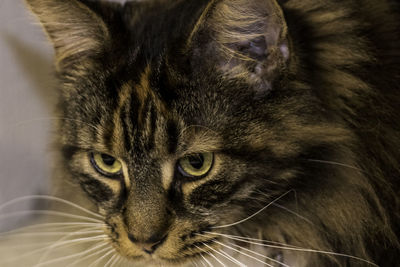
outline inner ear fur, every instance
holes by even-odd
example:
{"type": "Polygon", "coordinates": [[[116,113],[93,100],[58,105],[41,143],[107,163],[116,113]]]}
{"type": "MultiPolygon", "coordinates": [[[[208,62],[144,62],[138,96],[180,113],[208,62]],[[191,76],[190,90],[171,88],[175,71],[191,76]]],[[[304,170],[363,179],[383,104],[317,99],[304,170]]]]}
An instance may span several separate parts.
{"type": "Polygon", "coordinates": [[[216,0],[210,2],[199,19],[189,39],[188,45],[200,51],[199,55],[206,57],[210,65],[216,66],[221,73],[228,77],[245,79],[260,91],[266,91],[270,89],[274,80],[285,67],[289,57],[287,27],[282,10],[276,0],[216,0]]]}
{"type": "Polygon", "coordinates": [[[56,67],[58,71],[68,68],[84,59],[88,56],[99,52],[101,48],[109,39],[109,32],[107,26],[101,18],[86,5],[82,1],[74,0],[25,0],[28,6],[38,18],[54,46],[56,58],[56,67]]]}

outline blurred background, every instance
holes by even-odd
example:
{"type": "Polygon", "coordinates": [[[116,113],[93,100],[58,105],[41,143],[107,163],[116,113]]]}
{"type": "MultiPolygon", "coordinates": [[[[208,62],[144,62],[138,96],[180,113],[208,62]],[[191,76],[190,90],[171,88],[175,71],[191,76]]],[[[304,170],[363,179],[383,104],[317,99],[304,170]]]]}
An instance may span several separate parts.
{"type": "MultiPolygon", "coordinates": [[[[52,76],[52,47],[46,42],[46,38],[36,20],[27,11],[22,0],[0,0],[0,205],[17,197],[35,194],[45,194],[48,190],[47,185],[50,174],[49,151],[52,108],[54,97],[54,82],[52,76]]],[[[0,211],[0,231],[5,229],[12,222],[1,217],[8,209],[0,211]]],[[[31,208],[33,203],[28,201],[18,205],[18,210],[31,208]]]]}
{"type": "Polygon", "coordinates": [[[52,112],[55,101],[57,87],[53,77],[53,68],[52,61],[53,51],[35,17],[28,12],[24,5],[23,0],[0,0],[0,232],[16,223],[3,218],[2,214],[12,209],[31,209],[34,203],[27,201],[21,203],[17,206],[2,209],[1,205],[10,200],[22,196],[37,194],[46,194],[48,190],[48,181],[50,176],[51,156],[50,138],[51,130],[51,125],[54,120],[52,112]]]}

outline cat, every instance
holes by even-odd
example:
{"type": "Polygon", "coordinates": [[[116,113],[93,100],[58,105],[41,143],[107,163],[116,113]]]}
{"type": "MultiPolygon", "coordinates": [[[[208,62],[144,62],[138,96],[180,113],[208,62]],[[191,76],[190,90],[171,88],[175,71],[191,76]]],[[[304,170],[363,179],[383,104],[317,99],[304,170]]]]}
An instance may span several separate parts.
{"type": "MultiPolygon", "coordinates": [[[[30,254],[30,263],[21,255],[19,264],[9,266],[61,266],[102,266],[327,266],[398,266],[400,250],[400,127],[398,111],[400,107],[400,23],[398,2],[386,0],[286,0],[159,0],[116,2],[80,0],[25,0],[40,21],[55,49],[55,71],[60,82],[57,112],[59,119],[55,140],[60,153],[54,177],[54,197],[41,197],[59,203],[56,210],[73,215],[70,222],[58,223],[65,227],[59,239],[45,249],[30,254]],[[89,237],[70,239],[79,234],[89,237]],[[79,252],[68,254],[71,247],[79,252]]],[[[47,220],[36,229],[49,232],[55,225],[47,220]]],[[[3,259],[12,258],[3,251],[3,259]]],[[[46,236],[38,231],[40,240],[46,236]]]]}

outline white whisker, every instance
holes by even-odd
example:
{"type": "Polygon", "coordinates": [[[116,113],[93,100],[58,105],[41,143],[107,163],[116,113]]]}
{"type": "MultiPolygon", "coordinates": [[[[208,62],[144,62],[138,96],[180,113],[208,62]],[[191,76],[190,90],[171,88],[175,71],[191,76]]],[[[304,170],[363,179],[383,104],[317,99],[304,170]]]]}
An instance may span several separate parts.
{"type": "MultiPolygon", "coordinates": [[[[81,252],[74,254],[70,255],[59,258],[54,259],[44,262],[40,262],[33,267],[39,267],[48,265],[54,263],[66,260],[75,258],[85,254],[89,252],[87,251],[83,251],[85,252],[81,252]]],[[[109,245],[106,243],[102,244],[105,245],[109,245]]],[[[102,246],[97,246],[96,249],[99,247],[101,247],[102,246]]],[[[94,250],[94,247],[93,249],[90,250],[94,250]]]]}
{"type": "Polygon", "coordinates": [[[120,263],[121,261],[121,256],[119,255],[117,255],[116,260],[115,258],[114,262],[109,266],[112,267],[120,263]]]}
{"type": "MultiPolygon", "coordinates": [[[[41,232],[25,233],[21,233],[15,234],[12,236],[21,237],[40,236],[57,236],[64,235],[68,233],[68,232],[63,231],[65,232],[41,232]]],[[[78,235],[86,235],[91,234],[104,233],[104,231],[102,230],[97,230],[93,231],[79,232],[71,234],[71,236],[78,235]]]]}
{"type": "MultiPolygon", "coordinates": [[[[239,261],[228,254],[221,250],[221,251],[216,250],[204,243],[202,244],[204,245],[216,252],[218,254],[234,263],[236,263],[238,265],[244,267],[242,266],[247,267],[244,264],[239,261]]],[[[200,250],[205,251],[203,250],[202,249],[198,247],[200,250]]]]}
{"type": "Polygon", "coordinates": [[[332,161],[323,160],[313,159],[307,159],[307,161],[319,163],[326,164],[334,165],[344,167],[355,170],[359,171],[363,173],[367,173],[365,171],[357,167],[350,165],[338,162],[332,161]]]}
{"type": "Polygon", "coordinates": [[[196,267],[199,265],[192,259],[190,259],[191,264],[192,264],[196,267]]]}
{"type": "Polygon", "coordinates": [[[84,220],[97,223],[102,223],[102,221],[93,218],[77,215],[61,212],[49,210],[27,210],[23,211],[20,211],[4,214],[0,216],[0,220],[17,216],[29,214],[49,215],[56,216],[64,217],[73,219],[77,219],[84,220]]]}
{"type": "Polygon", "coordinates": [[[251,250],[235,244],[230,242],[227,242],[231,245],[246,251],[254,254],[261,257],[269,260],[276,263],[280,264],[281,266],[290,267],[290,266],[283,263],[270,257],[266,256],[262,254],[251,250]]]}
{"type": "Polygon", "coordinates": [[[303,248],[282,246],[272,245],[246,240],[239,238],[237,238],[226,236],[226,238],[243,242],[260,246],[285,250],[295,251],[304,252],[315,253],[344,257],[349,258],[367,263],[374,266],[379,267],[378,265],[374,263],[364,259],[354,256],[346,254],[327,251],[303,248]]]}
{"type": "MultiPolygon", "coordinates": [[[[224,267],[225,267],[227,266],[214,255],[212,253],[208,254],[211,256],[224,267]]],[[[218,251],[210,246],[204,243],[202,244],[204,245],[213,251],[217,253],[218,251]]]]}
{"type": "Polygon", "coordinates": [[[72,232],[69,233],[65,235],[61,238],[56,241],[53,245],[54,246],[51,246],[44,252],[39,261],[39,263],[44,259],[45,259],[50,252],[55,248],[56,248],[58,244],[74,235],[76,235],[76,233],[83,233],[87,231],[94,230],[98,229],[97,228],[89,227],[85,227],[87,228],[82,228],[76,231],[72,232]]]}
{"type": "Polygon", "coordinates": [[[109,251],[101,257],[99,258],[88,266],[88,267],[92,267],[96,266],[97,263],[99,263],[105,258],[109,255],[115,252],[114,248],[111,247],[109,251]]]}
{"type": "Polygon", "coordinates": [[[70,201],[56,197],[47,195],[31,195],[29,196],[25,196],[14,199],[9,201],[5,203],[0,206],[0,210],[1,210],[8,206],[27,200],[38,200],[36,199],[45,200],[50,200],[68,205],[87,213],[95,217],[100,219],[104,218],[104,217],[91,211],[76,204],[70,201]]]}
{"type": "Polygon", "coordinates": [[[213,267],[213,266],[201,253],[200,255],[203,259],[208,265],[208,266],[213,267]]]}
{"type": "MultiPolygon", "coordinates": [[[[101,236],[86,238],[81,238],[64,241],[64,242],[57,244],[57,247],[64,247],[73,245],[77,243],[81,243],[92,242],[102,240],[106,240],[107,236],[105,235],[101,236]]],[[[52,245],[47,247],[42,248],[26,253],[15,258],[10,258],[5,260],[5,262],[11,262],[18,258],[18,259],[23,258],[28,256],[33,255],[36,253],[38,253],[48,249],[54,246],[53,242],[52,245]]]]}
{"type": "MultiPolygon", "coordinates": [[[[288,208],[278,204],[279,203],[274,203],[273,206],[275,206],[284,210],[292,214],[309,223],[312,225],[314,225],[314,223],[312,221],[296,212],[288,208]]],[[[267,197],[269,196],[265,193],[259,190],[256,190],[255,193],[257,193],[263,196],[267,197]]],[[[260,200],[256,198],[253,197],[252,199],[254,199],[259,202],[260,202],[260,200]]],[[[296,204],[297,202],[297,195],[296,197],[296,204]]]]}
{"type": "MultiPolygon", "coordinates": [[[[3,247],[7,247],[8,249],[12,248],[19,249],[29,247],[33,247],[32,249],[37,247],[40,246],[45,246],[50,245],[54,243],[53,241],[44,241],[40,240],[42,241],[36,241],[33,243],[14,244],[10,244],[2,245],[3,247]]],[[[1,250],[1,247],[0,248],[1,250]]]]}
{"type": "Polygon", "coordinates": [[[109,267],[112,261],[113,263],[114,260],[117,256],[117,254],[113,254],[115,255],[112,255],[108,261],[104,264],[104,267],[109,267]]]}
{"type": "Polygon", "coordinates": [[[288,208],[283,206],[276,203],[273,204],[273,205],[286,211],[292,214],[309,223],[312,225],[314,225],[314,223],[310,220],[296,212],[288,208]]]}
{"type": "Polygon", "coordinates": [[[23,232],[30,230],[33,230],[43,228],[47,229],[51,228],[52,230],[57,229],[61,230],[63,229],[67,229],[80,227],[85,226],[98,226],[99,228],[100,229],[106,225],[103,223],[91,223],[71,222],[60,222],[58,223],[46,223],[31,225],[17,229],[4,232],[0,233],[0,237],[5,236],[12,234],[23,232]]]}
{"type": "Polygon", "coordinates": [[[220,245],[237,252],[243,255],[253,259],[257,261],[258,262],[262,263],[264,265],[271,267],[273,267],[273,265],[267,263],[262,261],[262,260],[259,259],[244,252],[227,245],[222,243],[223,242],[221,242],[214,240],[215,243],[220,244],[220,245]]]}
{"type": "Polygon", "coordinates": [[[241,220],[233,223],[220,226],[216,226],[212,227],[214,229],[230,227],[236,225],[240,224],[254,217],[260,213],[262,212],[273,204],[278,201],[282,198],[286,196],[288,194],[294,190],[290,190],[288,191],[272,201],[261,209],[244,219],[241,220]]]}
{"type": "MultiPolygon", "coordinates": [[[[80,243],[93,242],[101,240],[104,240],[108,237],[105,235],[101,236],[100,236],[85,238],[79,238],[65,241],[56,245],[56,246],[53,244],[50,246],[38,249],[27,253],[22,255],[19,255],[18,258],[21,258],[32,255],[34,254],[53,247],[64,247],[74,245],[77,243],[80,243]]],[[[15,258],[13,259],[7,259],[7,263],[9,261],[15,260],[15,258]]]]}
{"type": "Polygon", "coordinates": [[[89,258],[102,253],[109,250],[109,248],[110,248],[108,243],[101,243],[100,245],[96,245],[83,252],[82,251],[82,256],[85,255],[84,257],[77,260],[66,266],[64,267],[68,267],[75,266],[76,264],[86,260],[86,259],[90,259],[89,258]],[[90,252],[94,251],[96,252],[92,253],[90,252]],[[92,254],[86,255],[89,253],[91,253],[92,254]],[[103,248],[104,246],[108,246],[104,248],[103,248]],[[101,248],[103,249],[98,250],[100,248],[101,248]]]}
{"type": "MultiPolygon", "coordinates": [[[[200,261],[204,267],[208,267],[207,266],[204,262],[204,260],[202,261],[200,261]]],[[[202,258],[204,259],[204,257],[202,258]]]]}
{"type": "Polygon", "coordinates": [[[227,253],[225,251],[221,250],[218,252],[222,254],[231,261],[242,267],[247,267],[247,266],[227,253]]]}
{"type": "Polygon", "coordinates": [[[279,242],[260,239],[245,237],[244,237],[233,235],[224,234],[220,233],[212,232],[205,231],[204,233],[221,236],[229,238],[230,237],[241,239],[243,239],[242,242],[249,241],[247,240],[270,244],[280,245],[283,246],[296,248],[303,249],[300,247],[291,245],[279,242]]]}

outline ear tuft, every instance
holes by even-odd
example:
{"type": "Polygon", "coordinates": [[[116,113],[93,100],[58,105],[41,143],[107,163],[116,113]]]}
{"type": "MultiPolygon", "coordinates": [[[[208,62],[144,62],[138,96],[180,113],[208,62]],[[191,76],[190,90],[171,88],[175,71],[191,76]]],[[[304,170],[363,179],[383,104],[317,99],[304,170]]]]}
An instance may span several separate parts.
{"type": "Polygon", "coordinates": [[[103,20],[94,12],[81,2],[77,0],[26,0],[27,5],[38,18],[43,26],[49,38],[52,42],[54,46],[56,55],[56,66],[59,71],[72,66],[76,64],[88,55],[97,53],[109,38],[108,30],[103,20]]]}
{"type": "MultiPolygon", "coordinates": [[[[202,27],[196,27],[199,29],[197,34],[192,33],[191,36],[197,39],[201,53],[197,53],[205,56],[210,60],[216,60],[211,64],[219,69],[227,78],[239,78],[247,80],[254,88],[262,93],[271,89],[273,82],[286,66],[289,57],[289,53],[287,37],[287,27],[282,10],[275,0],[255,0],[251,1],[243,0],[221,0],[212,2],[214,6],[205,11],[207,15],[203,15],[199,18],[205,20],[197,23],[202,23],[202,27]]],[[[190,43],[194,44],[194,40],[190,40],[190,43]]]]}

